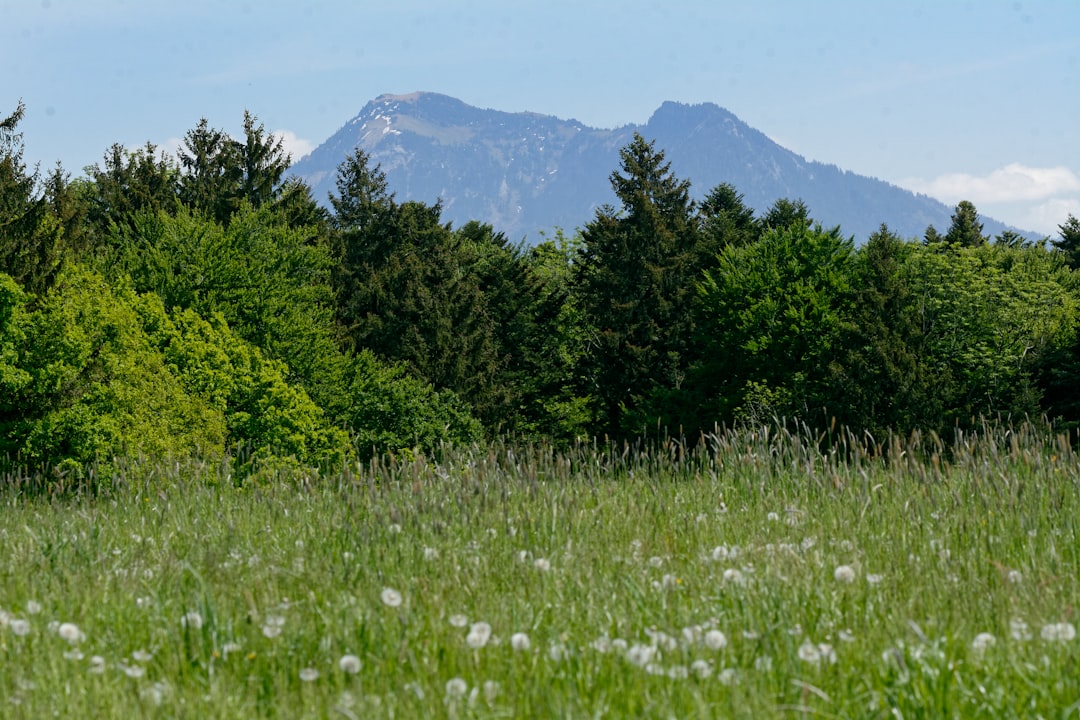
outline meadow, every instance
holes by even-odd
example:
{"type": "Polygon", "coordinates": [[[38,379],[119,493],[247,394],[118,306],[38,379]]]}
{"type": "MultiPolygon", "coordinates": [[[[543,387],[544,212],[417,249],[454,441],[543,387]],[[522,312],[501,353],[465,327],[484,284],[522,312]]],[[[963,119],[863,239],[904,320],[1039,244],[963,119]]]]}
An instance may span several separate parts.
{"type": "Polygon", "coordinates": [[[424,457],[384,458],[317,476],[270,470],[238,482],[222,464],[135,459],[116,464],[97,492],[48,494],[17,473],[7,476],[0,500],[0,716],[11,717],[368,718],[1064,717],[1080,716],[1080,641],[1075,637],[1080,594],[1080,460],[1067,439],[1042,426],[989,427],[942,441],[930,435],[883,440],[810,434],[781,426],[722,432],[691,450],[674,441],[611,450],[587,445],[563,451],[498,443],[424,457]]]}

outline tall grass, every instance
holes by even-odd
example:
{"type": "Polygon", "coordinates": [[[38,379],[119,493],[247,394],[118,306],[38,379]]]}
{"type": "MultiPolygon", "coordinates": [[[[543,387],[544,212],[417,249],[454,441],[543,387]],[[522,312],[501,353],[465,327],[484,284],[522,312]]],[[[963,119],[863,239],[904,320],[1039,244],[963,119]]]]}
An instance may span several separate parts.
{"type": "Polygon", "coordinates": [[[0,513],[0,714],[12,717],[939,717],[1062,717],[1080,709],[1080,640],[1073,639],[1078,599],[1080,464],[1067,439],[1042,426],[992,427],[954,437],[867,438],[781,425],[720,431],[692,447],[671,440],[643,446],[554,448],[497,443],[420,458],[383,458],[318,476],[270,467],[238,484],[226,464],[135,459],[114,463],[99,495],[29,494],[41,484],[28,474],[9,476],[0,513]]]}

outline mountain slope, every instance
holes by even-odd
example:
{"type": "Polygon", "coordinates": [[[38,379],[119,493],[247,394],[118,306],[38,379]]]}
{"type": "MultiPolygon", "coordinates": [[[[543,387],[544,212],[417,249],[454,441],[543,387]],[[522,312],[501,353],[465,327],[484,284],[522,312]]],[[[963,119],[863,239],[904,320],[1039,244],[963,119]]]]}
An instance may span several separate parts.
{"type": "MultiPolygon", "coordinates": [[[[383,96],[368,103],[361,112],[309,155],[297,162],[289,172],[306,179],[322,202],[334,190],[337,165],[358,146],[381,166],[399,200],[443,201],[444,218],[457,226],[473,219],[488,222],[514,239],[540,240],[540,233],[559,227],[571,230],[590,221],[600,205],[616,201],[607,178],[619,167],[619,151],[637,131],[664,151],[677,176],[691,180],[694,197],[700,198],[721,182],[729,182],[745,195],[746,204],[762,214],[777,198],[804,199],[814,219],[827,226],[840,225],[844,233],[862,242],[884,222],[902,237],[919,237],[930,223],[944,233],[950,222],[951,208],[937,201],[878,180],[805,159],[780,146],[727,111],[711,103],[693,105],[665,102],[644,125],[628,125],[615,129],[593,129],[575,121],[533,113],[511,113],[477,108],[435,92],[383,96]]],[[[983,217],[984,231],[992,236],[1005,229],[1004,224],[983,217]]]]}

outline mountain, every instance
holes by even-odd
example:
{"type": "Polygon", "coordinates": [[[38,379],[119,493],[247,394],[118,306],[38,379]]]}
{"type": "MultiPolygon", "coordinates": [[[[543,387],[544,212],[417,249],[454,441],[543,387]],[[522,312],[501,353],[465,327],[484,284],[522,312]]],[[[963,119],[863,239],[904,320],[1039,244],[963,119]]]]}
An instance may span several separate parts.
{"type": "MultiPolygon", "coordinates": [[[[723,108],[711,103],[689,105],[666,101],[644,125],[628,125],[615,129],[590,128],[579,122],[530,112],[513,113],[477,108],[445,95],[421,92],[404,95],[383,95],[372,101],[325,142],[289,170],[310,184],[321,202],[335,189],[337,167],[356,147],[362,148],[383,169],[398,200],[443,201],[444,219],[458,226],[472,219],[488,222],[512,238],[535,242],[558,226],[569,231],[588,223],[601,205],[616,202],[608,177],[619,168],[619,152],[637,132],[664,151],[676,176],[691,181],[693,194],[699,199],[721,182],[731,183],[744,195],[746,204],[762,214],[779,198],[803,199],[815,220],[828,227],[836,225],[860,244],[884,222],[903,238],[920,237],[930,223],[943,233],[949,227],[952,208],[924,195],[918,195],[885,182],[806,159],[782,147],[723,108]]],[[[983,217],[984,233],[993,236],[1007,228],[1002,223],[983,217]]]]}

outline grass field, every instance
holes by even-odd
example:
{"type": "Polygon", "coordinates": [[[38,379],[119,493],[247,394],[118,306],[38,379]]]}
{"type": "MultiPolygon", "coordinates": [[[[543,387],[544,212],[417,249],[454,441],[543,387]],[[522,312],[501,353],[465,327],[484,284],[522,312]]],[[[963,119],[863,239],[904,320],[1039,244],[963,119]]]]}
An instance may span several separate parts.
{"type": "Polygon", "coordinates": [[[931,439],[894,441],[876,451],[857,450],[849,438],[815,445],[782,428],[725,434],[686,454],[673,442],[646,452],[603,453],[588,446],[564,453],[497,445],[431,460],[385,461],[321,477],[257,477],[236,488],[221,466],[130,462],[97,497],[31,495],[14,476],[0,495],[0,717],[154,718],[698,717],[1080,717],[1080,641],[1074,637],[1080,596],[1080,458],[1048,431],[1027,427],[959,438],[946,447],[931,439]]]}

